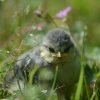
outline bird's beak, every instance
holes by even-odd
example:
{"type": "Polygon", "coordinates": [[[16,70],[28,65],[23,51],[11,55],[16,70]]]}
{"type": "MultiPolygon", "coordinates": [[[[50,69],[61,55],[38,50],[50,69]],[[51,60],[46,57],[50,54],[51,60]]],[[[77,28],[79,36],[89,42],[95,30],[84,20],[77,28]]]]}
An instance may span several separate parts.
{"type": "Polygon", "coordinates": [[[52,56],[54,57],[61,58],[62,57],[60,52],[56,53],[53,53],[52,56]]]}
{"type": "Polygon", "coordinates": [[[59,51],[57,54],[58,59],[59,58],[61,58],[61,53],[59,51]]]}

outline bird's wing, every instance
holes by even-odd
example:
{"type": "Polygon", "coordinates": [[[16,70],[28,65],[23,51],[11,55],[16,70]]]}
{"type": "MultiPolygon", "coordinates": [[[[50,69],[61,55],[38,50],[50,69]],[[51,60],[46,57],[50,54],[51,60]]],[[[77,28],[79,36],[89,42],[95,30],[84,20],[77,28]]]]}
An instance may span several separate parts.
{"type": "Polygon", "coordinates": [[[14,87],[18,87],[19,81],[22,86],[22,83],[27,81],[28,83],[29,77],[29,73],[32,68],[34,68],[35,64],[36,64],[35,61],[36,55],[35,51],[36,51],[38,55],[39,53],[39,48],[37,52],[36,49],[34,52],[34,49],[31,50],[25,53],[18,57],[17,61],[14,66],[12,70],[8,72],[4,79],[3,89],[4,88],[5,89],[6,88],[10,88],[10,92],[13,91],[13,89],[15,92],[16,88],[15,91],[14,88],[14,87]]]}

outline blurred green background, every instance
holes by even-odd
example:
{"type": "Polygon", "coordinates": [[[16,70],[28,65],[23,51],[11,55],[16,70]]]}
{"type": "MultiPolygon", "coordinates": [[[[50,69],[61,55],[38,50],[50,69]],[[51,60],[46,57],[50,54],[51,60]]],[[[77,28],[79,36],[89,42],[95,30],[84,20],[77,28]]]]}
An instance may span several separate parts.
{"type": "MultiPolygon", "coordinates": [[[[100,72],[100,0],[0,0],[0,81],[0,87],[4,76],[2,72],[6,72],[9,67],[13,67],[13,64],[16,59],[19,55],[27,50],[40,44],[42,41],[43,36],[45,35],[47,31],[53,28],[58,27],[63,27],[70,30],[80,48],[81,51],[82,47],[82,43],[83,35],[84,31],[86,33],[85,40],[85,56],[89,59],[91,67],[95,63],[99,69],[100,72]],[[71,11],[62,19],[56,17],[56,14],[65,9],[67,7],[71,7],[71,11]]],[[[98,76],[100,77],[100,73],[99,72],[98,76]]],[[[32,94],[26,94],[29,95],[34,95],[32,94]]],[[[35,89],[33,88],[32,92],[35,89]]],[[[0,94],[2,94],[1,91],[0,94]]]]}

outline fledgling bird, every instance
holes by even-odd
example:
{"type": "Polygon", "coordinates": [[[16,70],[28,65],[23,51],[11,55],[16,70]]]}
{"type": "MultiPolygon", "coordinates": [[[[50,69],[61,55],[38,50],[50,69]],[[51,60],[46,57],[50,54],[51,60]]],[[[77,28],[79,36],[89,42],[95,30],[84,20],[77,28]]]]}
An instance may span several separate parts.
{"type": "MultiPolygon", "coordinates": [[[[55,68],[58,67],[56,83],[56,87],[57,86],[59,87],[56,89],[58,97],[59,100],[63,100],[63,96],[65,99],[66,100],[70,100],[70,97],[73,87],[78,80],[80,72],[80,55],[76,45],[70,33],[65,30],[65,29],[60,28],[56,28],[49,31],[44,38],[42,43],[41,46],[34,48],[31,50],[22,55],[18,58],[18,60],[15,65],[13,71],[13,77],[9,75],[5,78],[5,83],[7,83],[8,81],[9,84],[13,82],[14,84],[14,78],[17,76],[20,81],[21,79],[21,82],[25,82],[29,81],[29,74],[31,70],[36,66],[34,65],[38,65],[39,67],[38,71],[36,73],[33,78],[33,84],[38,83],[39,79],[39,73],[42,68],[46,68],[46,69],[51,71],[54,77],[55,72],[55,68]]],[[[52,82],[50,79],[50,86],[52,86],[52,82]]]]}

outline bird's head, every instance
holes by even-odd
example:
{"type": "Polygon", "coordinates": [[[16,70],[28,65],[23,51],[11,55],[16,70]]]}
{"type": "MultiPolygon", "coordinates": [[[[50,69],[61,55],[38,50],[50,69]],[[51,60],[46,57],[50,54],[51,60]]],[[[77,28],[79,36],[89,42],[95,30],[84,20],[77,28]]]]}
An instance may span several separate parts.
{"type": "Polygon", "coordinates": [[[69,33],[70,32],[64,31],[66,30],[59,28],[55,28],[57,29],[54,29],[48,32],[44,38],[43,40],[43,44],[41,48],[41,56],[45,58],[43,59],[45,59],[50,62],[51,62],[55,59],[61,58],[65,55],[67,54],[71,47],[72,48],[73,47],[73,43],[71,39],[71,37],[69,33]]]}

